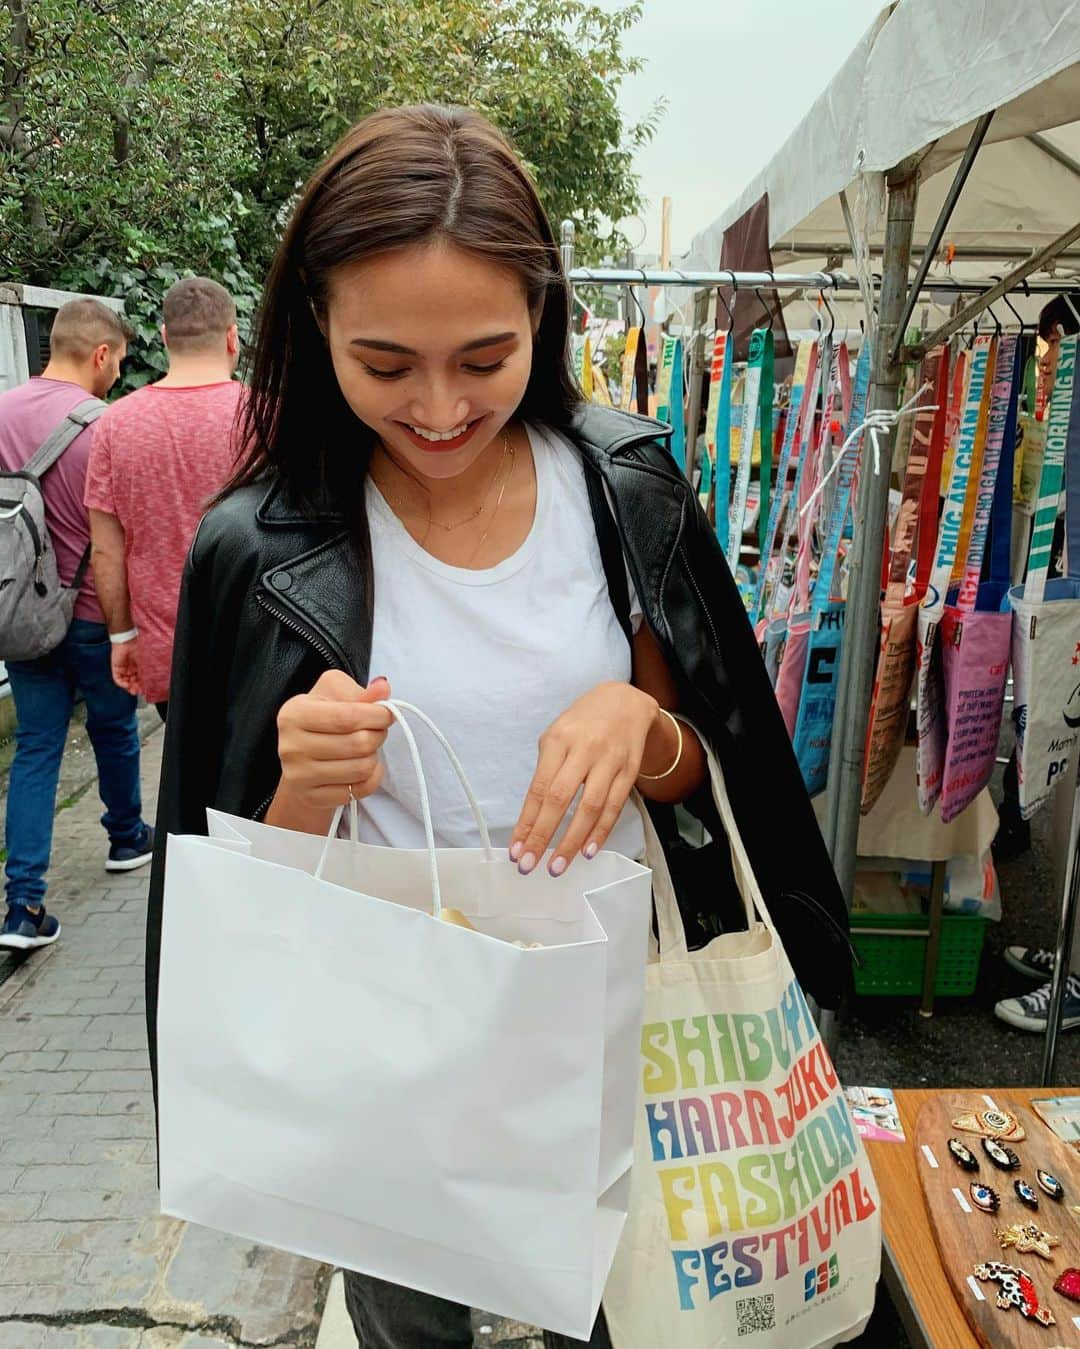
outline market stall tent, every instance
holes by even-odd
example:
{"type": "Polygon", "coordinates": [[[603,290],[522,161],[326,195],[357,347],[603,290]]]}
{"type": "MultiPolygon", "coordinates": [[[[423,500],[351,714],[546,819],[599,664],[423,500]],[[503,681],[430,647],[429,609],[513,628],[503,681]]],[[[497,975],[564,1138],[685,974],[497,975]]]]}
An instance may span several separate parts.
{"type": "MultiPolygon", "coordinates": [[[[1003,0],[901,0],[882,9],[865,35],[780,149],[725,212],[695,238],[680,266],[690,271],[720,268],[725,233],[764,197],[768,197],[768,240],[776,266],[808,271],[852,252],[839,195],[844,190],[857,224],[864,224],[866,242],[877,251],[883,245],[882,176],[908,160],[918,169],[920,188],[913,238],[916,253],[926,242],[952,180],[949,171],[963,154],[979,117],[995,112],[945,237],[956,248],[955,275],[987,275],[987,261],[1007,261],[1051,243],[1080,218],[1080,25],[1080,0],[1036,0],[1025,7],[1003,0]]],[[[1065,258],[1066,270],[1080,270],[1080,250],[1065,258]]]]}
{"type": "MultiPolygon", "coordinates": [[[[695,238],[679,267],[694,274],[741,267],[765,254],[779,272],[843,267],[852,258],[862,286],[867,328],[876,337],[870,410],[895,411],[903,360],[916,354],[902,348],[917,300],[937,278],[984,282],[983,295],[943,322],[931,315],[927,342],[941,340],[994,297],[985,280],[1003,274],[1002,291],[1028,278],[1057,277],[1063,290],[1080,269],[1080,0],[962,0],[901,0],[885,6],[787,140],[727,210],[695,238]]],[[[848,613],[833,736],[826,836],[845,893],[852,894],[865,738],[878,638],[880,566],[885,534],[890,456],[882,443],[880,460],[861,474],[848,596],[848,613]]],[[[1050,1081],[1078,886],[1074,875],[1065,892],[1043,1081],[1050,1081]]],[[[1043,300],[1030,297],[1024,317],[1033,318],[1043,300]]],[[[686,298],[668,294],[669,311],[686,298]]]]}

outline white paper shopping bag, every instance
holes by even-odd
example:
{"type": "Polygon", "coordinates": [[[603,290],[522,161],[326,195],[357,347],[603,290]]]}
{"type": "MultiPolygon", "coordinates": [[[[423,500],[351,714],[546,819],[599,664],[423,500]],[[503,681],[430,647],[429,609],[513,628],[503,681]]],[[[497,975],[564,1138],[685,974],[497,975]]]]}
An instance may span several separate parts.
{"type": "MultiPolygon", "coordinates": [[[[159,1007],[159,1142],[163,1212],[578,1337],[589,1335],[626,1213],[651,886],[647,869],[609,852],[556,878],[524,876],[489,848],[436,851],[421,771],[421,790],[429,849],[413,852],[308,836],[210,813],[211,837],[169,837],[159,1007]],[[471,931],[434,919],[441,906],[457,908],[480,930],[471,931]]],[[[414,739],[396,704],[391,704],[420,769],[414,739]]]]}

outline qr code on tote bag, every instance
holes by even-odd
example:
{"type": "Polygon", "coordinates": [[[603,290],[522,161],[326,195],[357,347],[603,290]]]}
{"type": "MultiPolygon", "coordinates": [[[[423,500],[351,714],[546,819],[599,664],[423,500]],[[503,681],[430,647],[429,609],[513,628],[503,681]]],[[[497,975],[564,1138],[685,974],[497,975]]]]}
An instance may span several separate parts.
{"type": "Polygon", "coordinates": [[[760,1296],[750,1297],[735,1302],[739,1337],[762,1331],[769,1331],[775,1329],[775,1299],[773,1293],[760,1296]]]}

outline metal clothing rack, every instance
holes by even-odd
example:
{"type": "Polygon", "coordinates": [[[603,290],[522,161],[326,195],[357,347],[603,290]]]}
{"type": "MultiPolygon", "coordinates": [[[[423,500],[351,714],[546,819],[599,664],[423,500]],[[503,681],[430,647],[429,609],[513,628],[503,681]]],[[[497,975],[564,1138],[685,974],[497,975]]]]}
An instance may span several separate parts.
{"type": "MultiPolygon", "coordinates": [[[[996,300],[1009,293],[1058,294],[1076,283],[1065,277],[1032,278],[1034,273],[1048,270],[1080,237],[1080,221],[1042,249],[1025,256],[1003,278],[981,281],[929,277],[929,269],[989,127],[992,113],[979,117],[924,249],[915,278],[911,279],[914,225],[920,182],[918,160],[903,161],[885,174],[887,201],[881,275],[871,278],[877,312],[874,360],[867,412],[895,409],[904,366],[957,333],[996,300]],[[905,347],[906,328],[921,293],[951,291],[973,297],[916,346],[905,347]]],[[[823,832],[848,908],[853,896],[864,755],[878,645],[881,558],[885,541],[891,470],[860,474],[853,543],[849,558],[848,608],[838,682],[828,780],[828,813],[823,832]]],[[[858,280],[841,271],[798,273],[663,270],[575,267],[575,225],[568,219],[561,226],[561,261],[572,285],[687,287],[701,293],[724,285],[734,290],[859,289],[858,280]]],[[[1080,903],[1080,787],[1077,783],[1040,1084],[1052,1085],[1072,944],[1073,922],[1080,903]]],[[[896,427],[881,435],[880,463],[891,467],[896,427]]],[[[832,1013],[823,1013],[822,1030],[828,1040],[832,1032],[832,1013]]],[[[839,195],[849,230],[853,228],[843,192],[839,195]]],[[[693,390],[700,382],[692,353],[693,390]]],[[[859,256],[853,232],[850,252],[859,256]]],[[[694,314],[704,316],[704,304],[694,314]]]]}

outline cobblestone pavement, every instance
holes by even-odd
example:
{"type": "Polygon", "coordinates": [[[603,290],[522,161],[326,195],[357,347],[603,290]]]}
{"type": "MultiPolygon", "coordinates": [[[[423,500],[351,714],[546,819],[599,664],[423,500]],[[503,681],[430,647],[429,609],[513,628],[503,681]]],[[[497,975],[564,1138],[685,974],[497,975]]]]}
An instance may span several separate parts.
{"type": "MultiPolygon", "coordinates": [[[[318,1264],[159,1215],[153,1113],[144,1029],[143,946],[148,867],[125,876],[105,873],[106,838],[100,827],[92,757],[68,749],[63,798],[70,803],[58,813],[47,903],[64,925],[60,942],[25,959],[0,988],[0,1349],[235,1349],[239,1346],[356,1349],[341,1305],[333,1305],[319,1334],[332,1270],[318,1264]]],[[[540,1349],[530,1329],[483,1316],[477,1318],[477,1344],[517,1349],[540,1349]]],[[[143,773],[145,814],[153,818],[162,738],[152,721],[144,721],[143,773]]]]}
{"type": "MultiPolygon", "coordinates": [[[[154,1127],[143,1013],[143,936],[148,867],[124,876],[104,872],[106,844],[96,792],[89,791],[58,815],[48,902],[64,926],[59,943],[28,958],[0,989],[0,1345],[4,1349],[162,1349],[315,1344],[329,1270],[306,1261],[159,1215],[157,1205],[154,1127]]],[[[153,810],[162,736],[157,732],[144,745],[145,810],[153,810]]]]}

